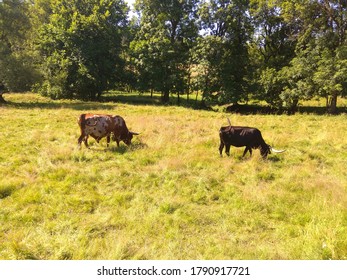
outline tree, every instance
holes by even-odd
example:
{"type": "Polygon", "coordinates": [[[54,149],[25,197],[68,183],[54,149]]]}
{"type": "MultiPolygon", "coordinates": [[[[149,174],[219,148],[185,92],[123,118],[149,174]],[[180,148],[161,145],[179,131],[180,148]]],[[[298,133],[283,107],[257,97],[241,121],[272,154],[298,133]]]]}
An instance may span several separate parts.
{"type": "Polygon", "coordinates": [[[28,39],[28,34],[31,28],[30,20],[28,16],[29,5],[26,2],[18,0],[6,0],[0,2],[0,84],[9,91],[23,91],[30,90],[31,86],[37,81],[39,77],[37,72],[33,68],[33,59],[30,50],[30,43],[28,39]]]}
{"type": "Polygon", "coordinates": [[[39,33],[39,37],[37,41],[38,49],[42,58],[41,69],[44,77],[44,81],[39,88],[40,92],[53,98],[74,98],[94,100],[100,97],[103,91],[114,87],[114,84],[122,79],[124,62],[121,56],[122,48],[122,36],[127,24],[127,14],[128,8],[122,0],[52,0],[51,5],[52,13],[49,18],[49,22],[43,25],[39,33]]]}
{"type": "MultiPolygon", "coordinates": [[[[201,45],[201,52],[207,64],[208,73],[206,84],[211,85],[210,91],[214,90],[218,92],[219,103],[235,103],[247,99],[248,89],[249,60],[248,45],[252,32],[252,28],[248,11],[249,9],[249,1],[243,0],[213,0],[209,1],[205,1],[201,6],[199,13],[203,23],[203,27],[207,34],[204,39],[208,46],[201,45]]],[[[205,86],[204,93],[208,89],[205,86]]],[[[213,91],[208,93],[212,96],[213,91]]]]}
{"type": "Polygon", "coordinates": [[[192,65],[195,65],[192,71],[191,84],[192,90],[202,93],[202,104],[206,106],[205,101],[213,101],[214,98],[219,98],[220,92],[222,86],[220,80],[221,75],[220,74],[221,69],[220,67],[223,57],[223,40],[221,37],[210,35],[209,35],[198,38],[196,46],[192,49],[191,54],[192,65]],[[211,93],[216,93],[215,95],[211,93]]]}
{"type": "Polygon", "coordinates": [[[299,68],[301,74],[300,79],[290,87],[287,88],[285,96],[288,98],[299,94],[298,98],[312,97],[314,96],[325,97],[327,101],[327,109],[329,113],[337,113],[337,97],[346,93],[347,89],[347,50],[346,46],[347,24],[347,5],[346,1],[338,1],[320,0],[318,1],[305,1],[302,3],[296,3],[295,9],[286,9],[287,21],[299,21],[301,26],[298,36],[298,43],[295,50],[296,56],[292,59],[290,72],[296,72],[299,68]],[[300,88],[308,89],[309,95],[305,94],[300,88]]]}
{"type": "Polygon", "coordinates": [[[0,104],[2,104],[6,103],[6,101],[3,97],[3,95],[6,91],[6,89],[4,85],[0,83],[0,104]]]}
{"type": "Polygon", "coordinates": [[[252,0],[250,12],[252,17],[252,22],[256,31],[255,31],[252,43],[252,59],[253,69],[255,69],[254,84],[257,85],[257,92],[253,95],[260,100],[264,100],[273,107],[280,108],[288,105],[283,102],[281,93],[287,85],[287,79],[282,72],[283,68],[287,67],[295,56],[296,36],[297,28],[295,25],[296,21],[290,22],[286,22],[284,12],[281,1],[252,0]]]}
{"type": "Polygon", "coordinates": [[[161,92],[162,96],[162,101],[166,104],[169,100],[169,94],[174,93],[180,95],[187,89],[187,77],[189,74],[189,51],[193,46],[198,34],[198,27],[196,21],[196,10],[198,0],[172,0],[168,1],[150,0],[138,0],[136,3],[136,8],[140,16],[140,28],[134,40],[131,44],[131,49],[138,73],[138,87],[143,90],[155,90],[161,92]]]}
{"type": "Polygon", "coordinates": [[[319,54],[317,61],[314,77],[315,82],[319,88],[318,94],[327,98],[327,108],[329,113],[337,113],[337,101],[338,95],[340,95],[347,90],[346,86],[347,80],[347,49],[346,45],[347,27],[347,1],[326,1],[318,1],[319,3],[320,24],[316,28],[318,35],[315,39],[315,47],[319,54]]]}

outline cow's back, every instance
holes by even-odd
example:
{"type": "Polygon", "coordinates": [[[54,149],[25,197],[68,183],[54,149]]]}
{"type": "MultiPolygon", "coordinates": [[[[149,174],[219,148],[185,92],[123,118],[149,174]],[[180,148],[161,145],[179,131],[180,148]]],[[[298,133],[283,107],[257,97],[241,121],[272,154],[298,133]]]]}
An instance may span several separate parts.
{"type": "Polygon", "coordinates": [[[78,123],[81,129],[85,135],[89,135],[96,139],[100,139],[111,134],[113,126],[112,123],[112,116],[104,114],[92,114],[88,113],[86,114],[82,114],[79,118],[78,123]]]}
{"type": "Polygon", "coordinates": [[[220,132],[220,137],[223,142],[228,145],[231,145],[236,147],[249,146],[257,146],[260,138],[261,139],[262,139],[260,131],[256,128],[250,127],[232,126],[228,126],[226,127],[221,127],[220,132]]]}
{"type": "Polygon", "coordinates": [[[84,129],[86,124],[87,119],[94,118],[92,117],[96,116],[96,114],[86,113],[82,114],[81,114],[78,119],[78,123],[81,129],[84,129]]]}

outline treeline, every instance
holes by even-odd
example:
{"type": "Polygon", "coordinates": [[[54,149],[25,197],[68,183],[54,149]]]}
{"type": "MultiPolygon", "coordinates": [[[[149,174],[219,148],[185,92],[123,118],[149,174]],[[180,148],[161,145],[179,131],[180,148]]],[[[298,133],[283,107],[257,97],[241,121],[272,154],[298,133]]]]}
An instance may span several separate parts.
{"type": "Polygon", "coordinates": [[[11,91],[23,91],[32,90],[53,98],[73,98],[89,100],[96,100],[107,90],[115,89],[160,92],[163,102],[168,102],[171,94],[180,95],[202,94],[202,103],[235,104],[252,99],[264,101],[272,107],[294,111],[300,101],[320,97],[326,98],[328,112],[336,113],[338,97],[347,95],[347,0],[341,0],[137,0],[135,5],[136,15],[130,17],[130,9],[123,0],[0,0],[0,86],[11,91]]]}

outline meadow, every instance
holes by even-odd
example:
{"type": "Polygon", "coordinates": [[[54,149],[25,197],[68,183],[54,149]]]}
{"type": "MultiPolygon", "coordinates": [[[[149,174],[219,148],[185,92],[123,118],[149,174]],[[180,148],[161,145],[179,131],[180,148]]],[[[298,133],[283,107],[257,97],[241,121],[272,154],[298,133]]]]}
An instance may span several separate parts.
{"type": "Polygon", "coordinates": [[[109,102],[100,103],[72,101],[53,101],[34,94],[6,94],[7,105],[0,106],[0,259],[158,259],[271,259],[332,259],[347,260],[347,147],[346,114],[335,116],[310,114],[282,115],[245,115],[197,110],[174,106],[141,105],[109,102]],[[140,133],[129,148],[122,143],[118,149],[114,141],[107,149],[105,138],[99,144],[90,138],[90,149],[76,146],[79,135],[77,117],[86,112],[118,114],[124,117],[130,130],[140,133]],[[284,154],[270,154],[267,160],[262,160],[257,149],[251,157],[242,158],[243,148],[231,148],[231,156],[220,158],[218,150],[219,142],[218,131],[221,125],[227,125],[227,116],[233,124],[259,127],[267,143],[278,149],[287,149],[284,154]]]}

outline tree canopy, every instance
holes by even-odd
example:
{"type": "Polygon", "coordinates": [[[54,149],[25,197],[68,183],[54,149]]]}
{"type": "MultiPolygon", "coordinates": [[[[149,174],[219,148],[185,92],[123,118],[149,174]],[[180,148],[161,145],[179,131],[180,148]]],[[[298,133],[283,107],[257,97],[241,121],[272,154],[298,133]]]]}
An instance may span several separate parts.
{"type": "Polygon", "coordinates": [[[36,42],[40,56],[44,58],[40,65],[45,80],[39,87],[40,92],[54,98],[66,98],[95,99],[101,95],[103,91],[114,87],[117,80],[121,80],[124,64],[122,56],[122,37],[127,25],[127,7],[122,0],[61,0],[51,2],[52,13],[49,17],[48,22],[42,25],[39,30],[39,35],[36,42]]]}
{"type": "Polygon", "coordinates": [[[130,19],[129,8],[123,0],[1,0],[0,8],[0,85],[11,91],[33,90],[54,98],[74,98],[88,100],[96,100],[107,90],[123,87],[141,91],[156,91],[161,93],[162,102],[168,102],[172,94],[177,95],[199,93],[203,96],[203,102],[214,102],[218,104],[235,104],[252,99],[263,101],[275,108],[295,110],[300,101],[322,97],[326,98],[328,111],[332,113],[336,112],[338,97],[347,95],[347,2],[339,0],[269,0],[137,0],[135,4],[136,16],[130,19]]]}

